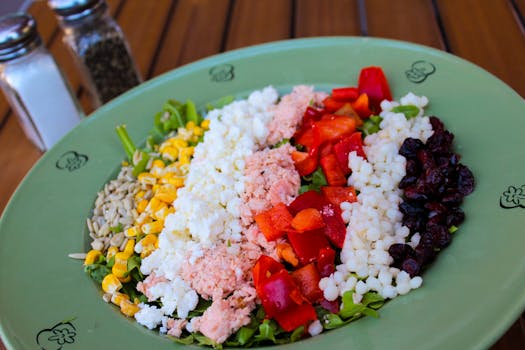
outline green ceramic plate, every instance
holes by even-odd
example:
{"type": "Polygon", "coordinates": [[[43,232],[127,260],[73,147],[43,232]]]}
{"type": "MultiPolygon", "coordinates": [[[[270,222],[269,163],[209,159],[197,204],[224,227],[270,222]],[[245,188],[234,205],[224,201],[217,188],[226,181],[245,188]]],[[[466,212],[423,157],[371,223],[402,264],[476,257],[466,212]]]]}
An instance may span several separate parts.
{"type": "Polygon", "coordinates": [[[285,92],[294,84],[313,84],[322,89],[355,83],[361,66],[380,65],[385,71],[396,99],[410,91],[428,96],[431,101],[430,113],[437,114],[456,135],[455,147],[476,176],[477,188],[463,203],[467,218],[452,243],[424,276],[423,287],[388,303],[381,311],[379,319],[367,318],[320,336],[282,347],[289,349],[385,349],[477,349],[489,347],[510,326],[525,306],[525,176],[525,104],[522,98],[498,79],[472,64],[438,50],[396,41],[343,37],[286,41],[234,51],[206,59],[170,72],[136,88],[103,107],[84,121],[42,157],[19,187],[5,211],[0,223],[0,332],[9,349],[145,349],[174,349],[178,345],[122,316],[117,309],[103,302],[98,288],[83,272],[82,263],[68,258],[68,253],[85,251],[89,247],[85,224],[97,192],[117,171],[124,154],[114,131],[115,124],[126,123],[133,140],[144,140],[152,122],[152,116],[167,98],[192,99],[201,106],[226,95],[244,96],[250,91],[271,84],[285,92]]]}

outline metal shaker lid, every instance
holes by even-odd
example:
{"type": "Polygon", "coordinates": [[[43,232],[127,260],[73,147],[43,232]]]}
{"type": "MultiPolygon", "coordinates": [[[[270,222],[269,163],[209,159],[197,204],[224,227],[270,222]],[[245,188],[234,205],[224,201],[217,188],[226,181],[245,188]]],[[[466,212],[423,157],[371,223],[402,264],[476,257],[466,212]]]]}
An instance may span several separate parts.
{"type": "Polygon", "coordinates": [[[36,23],[34,19],[31,15],[24,13],[14,13],[1,17],[0,18],[0,62],[8,61],[17,58],[26,54],[41,44],[41,40],[36,28],[36,23]]]}
{"type": "Polygon", "coordinates": [[[85,17],[90,15],[94,13],[98,13],[106,10],[107,6],[104,0],[49,0],[48,4],[50,8],[54,10],[57,15],[64,21],[74,21],[85,17]]]}

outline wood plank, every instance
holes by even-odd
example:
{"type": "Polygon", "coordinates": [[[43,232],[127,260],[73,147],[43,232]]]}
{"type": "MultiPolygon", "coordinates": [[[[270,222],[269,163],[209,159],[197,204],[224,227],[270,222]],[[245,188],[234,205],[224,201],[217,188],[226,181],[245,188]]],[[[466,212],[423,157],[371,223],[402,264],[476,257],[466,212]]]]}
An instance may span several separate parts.
{"type": "Polygon", "coordinates": [[[296,0],[295,23],[294,25],[296,37],[324,36],[333,35],[360,35],[360,30],[359,12],[358,9],[357,0],[328,0],[324,1],[310,0],[296,0]]]}
{"type": "Polygon", "coordinates": [[[465,0],[461,1],[451,0],[437,0],[437,4],[451,52],[481,66],[507,83],[521,95],[525,96],[525,40],[521,27],[517,22],[510,5],[506,0],[489,1],[465,0]]]}
{"type": "Polygon", "coordinates": [[[188,63],[204,57],[212,55],[220,52],[223,34],[225,30],[230,0],[179,0],[174,10],[174,14],[167,25],[165,35],[161,44],[161,48],[159,52],[151,72],[151,76],[156,76],[172,69],[180,65],[188,63]]]}
{"type": "Polygon", "coordinates": [[[291,23],[293,7],[293,1],[289,0],[260,0],[258,1],[236,1],[231,16],[231,20],[226,43],[226,49],[229,50],[255,44],[272,41],[286,39],[291,36],[291,23]]]}
{"type": "Polygon", "coordinates": [[[421,44],[441,49],[445,49],[445,47],[434,12],[431,0],[398,0],[394,1],[374,0],[368,0],[366,3],[366,15],[368,26],[368,35],[373,36],[403,40],[421,44]]]}
{"type": "Polygon", "coordinates": [[[509,329],[489,350],[500,350],[521,349],[525,349],[525,333],[521,327],[519,318],[509,329]]]}

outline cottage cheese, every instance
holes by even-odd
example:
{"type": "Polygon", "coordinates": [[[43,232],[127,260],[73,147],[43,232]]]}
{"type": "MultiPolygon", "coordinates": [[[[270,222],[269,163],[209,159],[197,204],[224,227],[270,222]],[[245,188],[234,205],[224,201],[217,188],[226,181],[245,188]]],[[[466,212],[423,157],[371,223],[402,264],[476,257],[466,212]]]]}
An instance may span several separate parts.
{"type": "MultiPolygon", "coordinates": [[[[353,291],[354,302],[360,302],[363,295],[369,291],[375,291],[385,298],[393,298],[399,294],[405,294],[421,285],[422,281],[421,277],[410,278],[407,273],[396,268],[391,268],[392,259],[389,255],[388,248],[395,243],[404,243],[409,233],[409,229],[401,224],[402,214],[397,207],[402,201],[402,191],[398,188],[398,184],[405,174],[406,159],[397,152],[405,139],[409,137],[418,138],[425,142],[433,133],[428,117],[423,117],[423,109],[428,103],[427,97],[417,97],[410,93],[398,102],[385,101],[381,104],[382,110],[381,130],[377,133],[367,136],[364,141],[364,149],[367,159],[363,159],[353,152],[349,156],[349,166],[353,171],[348,181],[349,185],[353,186],[360,192],[355,203],[341,203],[343,220],[348,224],[346,238],[341,254],[341,263],[332,275],[321,280],[320,285],[326,299],[334,300],[348,291],[353,291]],[[409,120],[401,113],[393,113],[392,108],[401,105],[415,105],[421,109],[418,116],[409,120]]],[[[416,241],[419,235],[414,235],[416,241]]]]}

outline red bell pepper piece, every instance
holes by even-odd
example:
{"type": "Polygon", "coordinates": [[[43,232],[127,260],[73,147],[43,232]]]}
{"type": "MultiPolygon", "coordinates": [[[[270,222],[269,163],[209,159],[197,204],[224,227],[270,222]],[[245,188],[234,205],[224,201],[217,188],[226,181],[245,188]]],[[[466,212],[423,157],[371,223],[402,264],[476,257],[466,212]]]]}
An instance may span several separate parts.
{"type": "Polygon", "coordinates": [[[344,172],[339,165],[335,154],[331,153],[321,158],[319,162],[320,164],[326,179],[329,185],[334,186],[342,186],[347,183],[347,179],[344,172]]]}
{"type": "Polygon", "coordinates": [[[295,167],[298,172],[300,176],[304,176],[308,175],[312,173],[317,169],[318,165],[318,159],[317,155],[309,155],[308,153],[304,152],[297,151],[293,151],[291,155],[292,159],[294,162],[295,167]]]}
{"type": "Polygon", "coordinates": [[[302,304],[306,301],[299,288],[286,270],[282,270],[270,276],[265,282],[261,284],[257,290],[259,296],[266,314],[269,318],[273,318],[278,315],[286,312],[294,306],[302,304]]]}
{"type": "Polygon", "coordinates": [[[315,108],[314,107],[308,106],[305,111],[303,115],[302,123],[301,124],[301,128],[307,128],[315,121],[320,120],[321,116],[322,116],[321,111],[315,108]]]}
{"type": "Polygon", "coordinates": [[[314,308],[310,303],[305,303],[300,305],[296,305],[292,307],[285,312],[275,315],[275,319],[283,329],[285,332],[290,332],[297,328],[301,326],[306,326],[312,321],[317,320],[317,316],[314,308]]]}
{"type": "Polygon", "coordinates": [[[320,211],[326,224],[324,231],[328,239],[334,246],[338,248],[342,248],[345,240],[346,232],[346,226],[341,216],[341,212],[340,208],[330,203],[326,204],[321,211],[320,211]]]}
{"type": "Polygon", "coordinates": [[[369,98],[367,94],[363,93],[358,98],[358,99],[351,103],[352,107],[357,114],[362,118],[367,118],[371,115],[373,114],[372,110],[370,109],[369,98]]]}
{"type": "Polygon", "coordinates": [[[340,186],[324,186],[320,188],[322,193],[328,201],[337,207],[339,207],[342,202],[347,202],[351,203],[357,201],[355,188],[351,186],[344,187],[340,186]]]}
{"type": "Polygon", "coordinates": [[[317,259],[319,250],[325,247],[330,247],[329,243],[325,234],[325,230],[323,228],[302,232],[298,232],[292,231],[288,232],[288,239],[298,258],[300,263],[304,265],[314,261],[317,259]]]}
{"type": "Polygon", "coordinates": [[[329,112],[332,113],[336,111],[341,108],[344,104],[345,102],[336,101],[336,100],[331,97],[327,97],[322,101],[324,106],[324,109],[329,112]]]}
{"type": "Polygon", "coordinates": [[[344,138],[338,142],[334,146],[334,153],[337,159],[339,165],[345,174],[348,175],[352,172],[348,165],[348,157],[350,152],[356,151],[357,155],[367,159],[363,149],[363,144],[362,137],[360,132],[355,132],[352,134],[344,138]]]}
{"type": "Polygon", "coordinates": [[[274,259],[270,257],[265,255],[261,255],[252,269],[252,273],[254,285],[257,289],[272,275],[286,268],[283,265],[274,259]]]}
{"type": "Polygon", "coordinates": [[[317,260],[317,269],[321,277],[327,277],[331,275],[335,270],[335,257],[336,253],[335,250],[329,247],[325,247],[320,250],[317,260]]]}
{"type": "Polygon", "coordinates": [[[300,195],[293,201],[289,204],[288,208],[290,212],[294,217],[297,213],[304,209],[310,208],[314,208],[320,211],[323,207],[328,204],[327,200],[319,193],[315,191],[311,190],[300,195]]]}
{"type": "Polygon", "coordinates": [[[319,287],[320,275],[313,263],[310,263],[292,272],[291,275],[301,291],[302,294],[309,302],[314,303],[318,302],[323,296],[323,293],[319,287]]]}
{"type": "Polygon", "coordinates": [[[336,88],[332,89],[332,97],[335,101],[344,102],[348,102],[353,101],[358,98],[359,94],[358,89],[354,87],[345,87],[341,88],[336,88]]]}
{"type": "Polygon", "coordinates": [[[288,209],[286,205],[282,203],[278,203],[278,204],[268,210],[261,213],[255,216],[255,220],[258,226],[261,231],[265,236],[268,241],[272,241],[285,235],[285,231],[291,228],[291,222],[293,218],[288,209]]]}
{"type": "Polygon", "coordinates": [[[373,66],[362,68],[359,76],[358,85],[358,90],[360,94],[366,93],[370,100],[370,105],[374,112],[380,112],[380,102],[384,100],[392,100],[392,97],[387,79],[381,67],[373,66]]]}
{"type": "Polygon", "coordinates": [[[317,131],[318,135],[319,144],[323,144],[325,142],[331,142],[336,141],[355,132],[357,127],[356,120],[345,116],[331,115],[324,115],[321,119],[313,124],[318,128],[313,132],[317,131]]]}
{"type": "Polygon", "coordinates": [[[299,232],[309,231],[310,230],[314,230],[325,226],[325,224],[320,213],[317,209],[313,208],[308,208],[302,210],[295,215],[291,223],[292,228],[299,232]]]}

